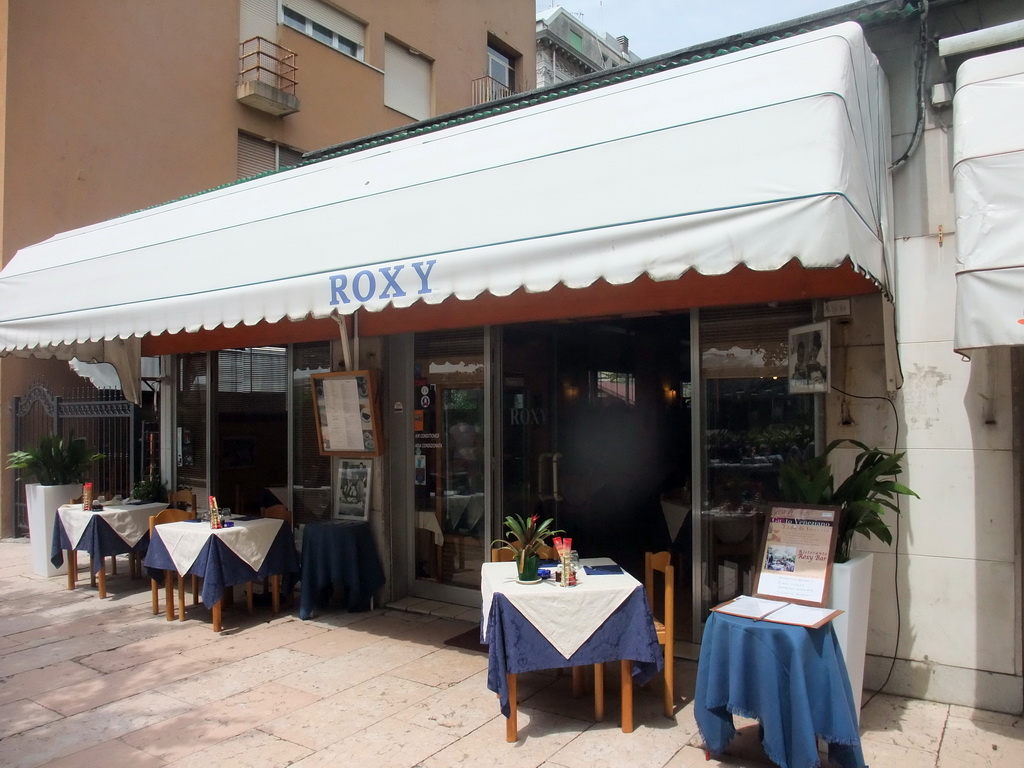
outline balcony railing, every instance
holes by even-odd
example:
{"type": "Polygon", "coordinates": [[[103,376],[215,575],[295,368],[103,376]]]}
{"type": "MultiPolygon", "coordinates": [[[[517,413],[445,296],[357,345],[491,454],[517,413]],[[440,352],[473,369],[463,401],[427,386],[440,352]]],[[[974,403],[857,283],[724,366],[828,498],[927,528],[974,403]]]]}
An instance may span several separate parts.
{"type": "Polygon", "coordinates": [[[255,37],[240,43],[240,67],[239,84],[254,81],[262,82],[289,94],[296,95],[297,79],[296,53],[261,37],[255,37]]]}
{"type": "Polygon", "coordinates": [[[296,53],[261,37],[255,37],[240,43],[239,81],[237,89],[237,97],[239,101],[249,106],[271,114],[282,116],[298,111],[299,103],[296,96],[297,80],[296,53]]]}
{"type": "Polygon", "coordinates": [[[486,76],[472,81],[473,101],[473,105],[478,105],[487,102],[507,97],[515,93],[514,89],[501,83],[493,78],[486,76]]]}

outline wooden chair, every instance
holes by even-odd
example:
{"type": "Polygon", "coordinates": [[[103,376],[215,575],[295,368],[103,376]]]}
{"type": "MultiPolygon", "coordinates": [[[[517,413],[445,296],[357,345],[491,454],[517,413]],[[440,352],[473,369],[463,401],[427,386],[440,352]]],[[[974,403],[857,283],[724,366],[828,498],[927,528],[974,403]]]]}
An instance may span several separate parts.
{"type": "Polygon", "coordinates": [[[168,494],[168,498],[167,503],[169,508],[197,511],[197,498],[195,493],[188,489],[183,489],[168,494]]]}
{"type": "MultiPolygon", "coordinates": [[[[261,517],[266,518],[280,519],[284,521],[294,530],[293,512],[283,504],[276,504],[268,507],[261,508],[261,517]]],[[[271,591],[273,603],[273,609],[276,614],[279,610],[280,575],[276,575],[264,580],[263,590],[265,594],[271,591]]],[[[245,586],[246,594],[247,611],[252,614],[254,609],[253,600],[253,582],[247,582],[245,586]]],[[[290,595],[286,599],[291,600],[290,595]]]]}
{"type": "Polygon", "coordinates": [[[674,688],[673,684],[674,642],[674,567],[671,563],[671,554],[668,550],[655,553],[649,552],[645,553],[645,588],[654,619],[659,644],[664,646],[664,714],[670,718],[674,716],[674,688]],[[655,572],[663,575],[663,590],[664,602],[661,611],[655,605],[655,572]]]}
{"type": "MultiPolygon", "coordinates": [[[[167,508],[149,517],[149,524],[150,538],[152,542],[156,526],[165,523],[176,522],[195,519],[195,511],[181,510],[173,508],[167,508]]],[[[165,570],[166,610],[166,617],[168,621],[172,621],[174,617],[174,605],[172,597],[172,575],[170,570],[165,570]]],[[[179,620],[184,621],[185,614],[184,595],[184,577],[178,573],[178,596],[179,620]]],[[[159,587],[155,579],[151,579],[152,601],[153,615],[159,614],[159,587]]],[[[193,576],[194,594],[197,590],[195,576],[193,576]]]]}

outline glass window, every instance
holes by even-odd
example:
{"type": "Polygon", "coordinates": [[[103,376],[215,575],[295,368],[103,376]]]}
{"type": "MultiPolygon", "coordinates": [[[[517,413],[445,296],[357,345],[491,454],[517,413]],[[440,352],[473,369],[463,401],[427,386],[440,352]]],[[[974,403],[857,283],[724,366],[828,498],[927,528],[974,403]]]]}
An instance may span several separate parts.
{"type": "Polygon", "coordinates": [[[780,500],[779,469],[788,457],[814,449],[816,397],[788,394],[787,367],[787,331],[810,320],[810,305],[799,304],[703,311],[701,319],[701,357],[704,463],[701,513],[704,611],[721,601],[752,590],[752,570],[759,550],[765,515],[771,503],[780,500]]]}
{"type": "Polygon", "coordinates": [[[334,46],[334,33],[325,27],[315,22],[311,22],[311,36],[315,39],[328,45],[334,46]]]}
{"type": "Polygon", "coordinates": [[[583,48],[583,40],[582,35],[578,32],[570,29],[569,34],[569,41],[571,46],[577,50],[582,52],[583,48]]]}
{"type": "Polygon", "coordinates": [[[515,73],[513,61],[512,59],[491,47],[488,46],[489,76],[500,84],[508,88],[514,87],[515,81],[515,73]]]}
{"type": "Polygon", "coordinates": [[[306,32],[306,18],[302,15],[286,7],[283,10],[283,17],[285,25],[304,33],[306,32]]]}

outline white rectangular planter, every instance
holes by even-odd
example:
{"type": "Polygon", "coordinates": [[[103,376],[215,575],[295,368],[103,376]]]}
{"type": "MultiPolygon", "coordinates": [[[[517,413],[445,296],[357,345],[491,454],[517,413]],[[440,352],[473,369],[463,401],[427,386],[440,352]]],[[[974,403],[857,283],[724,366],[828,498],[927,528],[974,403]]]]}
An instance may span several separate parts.
{"type": "Polygon", "coordinates": [[[82,489],[81,483],[56,486],[46,486],[38,484],[27,484],[26,491],[32,569],[35,574],[41,576],[55,576],[67,573],[66,561],[60,568],[55,568],[50,561],[50,553],[56,513],[60,506],[68,503],[71,498],[81,495],[82,489]]]}
{"type": "Polygon", "coordinates": [[[828,606],[845,612],[832,621],[845,660],[859,720],[859,714],[862,698],[873,559],[873,554],[869,552],[857,552],[847,563],[837,563],[833,566],[828,606]]]}

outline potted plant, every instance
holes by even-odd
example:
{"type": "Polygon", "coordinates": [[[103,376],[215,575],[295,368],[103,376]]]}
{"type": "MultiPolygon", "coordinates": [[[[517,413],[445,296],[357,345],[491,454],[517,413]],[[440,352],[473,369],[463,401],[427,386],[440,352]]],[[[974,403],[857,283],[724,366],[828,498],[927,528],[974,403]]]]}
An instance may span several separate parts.
{"type": "Polygon", "coordinates": [[[854,534],[859,533],[869,538],[874,536],[887,545],[892,544],[892,534],[883,517],[886,508],[899,514],[897,495],[918,496],[914,491],[894,480],[901,472],[905,453],[892,453],[852,440],[839,439],[831,442],[821,454],[808,458],[794,458],[780,466],[780,483],[783,500],[790,502],[840,506],[843,510],[840,517],[835,562],[842,563],[850,561],[854,534]],[[852,471],[836,489],[829,457],[834,449],[847,442],[860,449],[852,471]]]}
{"type": "Polygon", "coordinates": [[[899,495],[919,497],[916,493],[894,479],[901,473],[905,453],[892,453],[851,440],[840,440],[831,442],[822,454],[809,458],[794,458],[780,467],[780,484],[784,501],[840,506],[843,510],[840,516],[835,562],[833,566],[828,606],[844,611],[832,623],[844,655],[858,713],[862,692],[873,562],[873,555],[869,552],[852,553],[853,536],[859,533],[869,538],[873,536],[889,546],[893,535],[883,517],[886,509],[901,513],[897,503],[899,495]],[[836,488],[829,457],[832,451],[846,441],[860,449],[850,474],[836,488]]]}
{"type": "Polygon", "coordinates": [[[131,497],[136,501],[151,503],[156,502],[166,502],[168,497],[168,492],[166,486],[157,478],[151,477],[146,479],[138,481],[133,487],[131,491],[131,497]]]}
{"type": "Polygon", "coordinates": [[[540,523],[538,514],[528,518],[517,515],[510,515],[505,518],[506,539],[498,539],[493,542],[492,547],[500,544],[500,548],[511,550],[517,565],[518,577],[521,582],[532,583],[539,581],[538,570],[540,560],[538,551],[541,546],[549,546],[548,539],[563,532],[552,528],[554,520],[550,518],[540,523]]]}
{"type": "Polygon", "coordinates": [[[42,438],[37,446],[9,453],[7,468],[20,470],[37,482],[26,484],[26,491],[33,570],[37,575],[51,576],[63,573],[66,566],[54,568],[49,559],[55,513],[58,507],[82,493],[82,483],[93,462],[104,458],[104,454],[92,452],[84,439],[72,436],[66,440],[59,435],[51,434],[42,438]]]}

